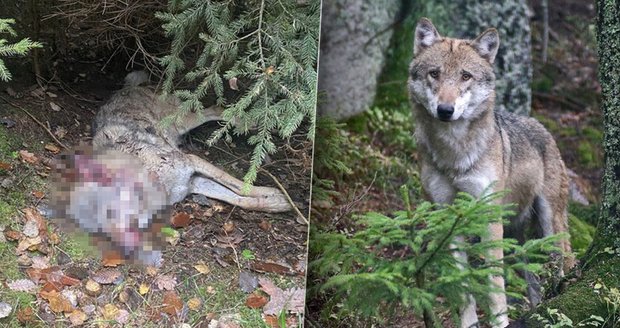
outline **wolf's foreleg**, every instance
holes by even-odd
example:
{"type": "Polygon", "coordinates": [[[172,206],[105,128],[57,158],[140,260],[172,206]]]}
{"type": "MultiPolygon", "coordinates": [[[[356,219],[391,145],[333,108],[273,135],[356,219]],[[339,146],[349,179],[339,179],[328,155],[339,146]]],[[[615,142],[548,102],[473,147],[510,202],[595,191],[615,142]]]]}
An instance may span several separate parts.
{"type": "MultiPolygon", "coordinates": [[[[509,323],[507,313],[507,303],[505,291],[505,278],[501,275],[494,275],[489,278],[492,286],[497,288],[498,292],[493,292],[489,294],[491,311],[493,316],[495,317],[493,327],[506,327],[509,323]]],[[[491,223],[489,226],[489,240],[503,240],[503,225],[501,221],[499,222],[491,223]]],[[[503,250],[501,247],[490,250],[488,256],[488,261],[502,261],[503,257],[503,250]]]]}
{"type": "MultiPolygon", "coordinates": [[[[474,297],[470,294],[464,294],[463,297],[465,301],[464,305],[459,309],[460,327],[463,328],[478,327],[478,319],[476,311],[477,306],[474,297]]],[[[452,254],[457,261],[457,265],[461,271],[464,267],[463,264],[468,264],[468,259],[467,254],[463,251],[456,251],[452,254]]],[[[464,236],[456,236],[451,248],[456,248],[456,243],[464,243],[465,241],[464,236]]]]}

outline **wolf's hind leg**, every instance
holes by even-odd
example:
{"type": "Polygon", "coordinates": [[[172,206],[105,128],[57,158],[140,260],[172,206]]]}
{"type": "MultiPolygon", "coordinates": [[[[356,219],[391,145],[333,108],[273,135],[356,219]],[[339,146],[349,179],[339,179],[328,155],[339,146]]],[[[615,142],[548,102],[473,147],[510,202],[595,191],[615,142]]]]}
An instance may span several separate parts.
{"type": "Polygon", "coordinates": [[[200,176],[196,176],[192,178],[190,192],[194,193],[202,194],[210,198],[217,199],[248,210],[255,210],[269,212],[283,212],[291,209],[290,205],[287,200],[283,195],[269,194],[261,196],[247,196],[241,195],[229,189],[223,185],[208,178],[200,176]]]}
{"type": "MultiPolygon", "coordinates": [[[[551,236],[555,234],[568,233],[568,225],[566,207],[566,203],[562,204],[558,197],[547,197],[542,195],[535,198],[533,206],[536,219],[543,237],[551,236]],[[554,203],[549,201],[548,198],[555,199],[554,203]]],[[[571,248],[569,238],[567,237],[558,242],[558,246],[563,254],[554,254],[558,261],[559,273],[560,277],[564,276],[565,271],[569,270],[574,264],[574,259],[571,248]]]]}
{"type": "Polygon", "coordinates": [[[268,187],[259,187],[253,186],[248,193],[242,193],[243,182],[210,163],[195,155],[189,154],[187,156],[195,172],[220,185],[228,190],[220,197],[227,197],[231,201],[219,198],[214,193],[209,191],[213,188],[213,183],[207,183],[196,177],[197,183],[193,183],[198,190],[202,190],[205,192],[194,191],[213,198],[219,199],[244,208],[270,212],[284,212],[293,209],[287,199],[281,191],[277,189],[268,187]],[[237,197],[232,197],[233,193],[237,197]]]}

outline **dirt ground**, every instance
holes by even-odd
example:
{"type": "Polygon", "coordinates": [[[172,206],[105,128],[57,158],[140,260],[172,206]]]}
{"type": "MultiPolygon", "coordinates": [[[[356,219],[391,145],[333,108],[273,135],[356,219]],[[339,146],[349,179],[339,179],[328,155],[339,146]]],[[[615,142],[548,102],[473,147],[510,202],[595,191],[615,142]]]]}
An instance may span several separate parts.
{"type": "MultiPolygon", "coordinates": [[[[50,133],[69,148],[91,141],[91,123],[98,109],[113,91],[121,87],[125,71],[101,72],[104,61],[88,62],[58,61],[62,68],[52,80],[38,85],[17,78],[9,84],[0,83],[0,138],[3,142],[0,175],[0,194],[5,210],[0,212],[0,226],[8,238],[0,239],[0,257],[9,267],[0,268],[0,302],[12,304],[12,315],[0,320],[0,325],[17,326],[21,323],[30,326],[66,326],[82,322],[89,326],[131,326],[168,327],[185,322],[193,327],[273,327],[296,326],[301,321],[307,257],[307,227],[294,212],[275,214],[247,211],[216,201],[189,197],[183,202],[175,205],[173,216],[185,213],[192,219],[177,230],[165,248],[163,266],[158,270],[127,265],[105,267],[92,253],[83,251],[88,245],[78,242],[79,237],[59,231],[54,224],[44,221],[45,237],[40,244],[22,250],[24,224],[34,215],[28,208],[34,208],[45,214],[48,194],[49,161],[62,147],[51,138],[50,133]],[[265,303],[278,297],[291,297],[295,292],[297,303],[277,313],[265,303]],[[29,279],[42,286],[48,294],[18,285],[29,279]],[[67,277],[68,284],[53,282],[54,288],[48,288],[52,271],[56,276],[67,277]],[[86,281],[98,281],[103,290],[95,293],[88,289],[86,281]],[[24,150],[31,153],[25,157],[36,160],[31,163],[19,152],[24,150]],[[59,308],[58,304],[67,301],[69,305],[59,308]],[[46,265],[40,266],[41,258],[46,265]]],[[[288,140],[278,141],[280,151],[267,160],[263,168],[271,173],[286,190],[300,211],[307,217],[310,185],[311,145],[303,132],[288,140]]],[[[203,144],[218,125],[213,124],[198,128],[188,136],[184,151],[194,153],[240,178],[245,175],[252,149],[241,136],[230,143],[222,141],[209,148],[203,144]]],[[[260,173],[256,185],[278,186],[267,174],[260,173]]]]}

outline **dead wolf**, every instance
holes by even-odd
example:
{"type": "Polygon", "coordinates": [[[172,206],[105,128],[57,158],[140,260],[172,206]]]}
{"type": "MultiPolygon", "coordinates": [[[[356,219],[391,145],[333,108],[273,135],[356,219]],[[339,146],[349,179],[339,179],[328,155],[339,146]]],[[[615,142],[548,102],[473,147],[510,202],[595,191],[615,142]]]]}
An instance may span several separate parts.
{"type": "MultiPolygon", "coordinates": [[[[539,236],[545,236],[567,232],[567,212],[568,180],[566,170],[559,151],[550,133],[535,119],[495,110],[495,79],[493,64],[499,45],[499,35],[497,29],[489,28],[472,41],[441,37],[429,19],[422,18],[415,28],[414,57],[409,68],[408,90],[412,101],[415,120],[415,136],[419,144],[421,179],[425,195],[433,202],[444,204],[452,203],[457,192],[465,192],[478,197],[493,183],[492,191],[511,190],[500,202],[517,204],[516,216],[511,219],[510,230],[519,241],[524,242],[526,225],[534,219],[539,236]]],[[[506,295],[502,292],[490,294],[492,312],[497,316],[496,327],[508,326],[506,295]]],[[[460,310],[461,327],[475,326],[478,322],[475,299],[466,295],[468,304],[460,310]]],[[[500,222],[489,226],[490,238],[498,240],[504,237],[504,228],[500,222]]],[[[489,282],[504,290],[504,278],[501,276],[492,276],[489,282]]],[[[527,289],[534,304],[540,300],[533,285],[527,289]]],[[[495,249],[488,256],[497,259],[503,258],[503,249],[495,249]]],[[[564,271],[573,266],[573,259],[569,256],[563,258],[564,271]]],[[[563,240],[559,246],[568,255],[571,250],[569,241],[563,240]]],[[[464,254],[454,254],[464,260],[464,254]]]]}
{"type": "Polygon", "coordinates": [[[160,254],[154,250],[162,241],[151,233],[154,222],[161,223],[159,219],[171,204],[181,201],[189,194],[202,194],[209,198],[220,200],[245,209],[269,212],[282,212],[292,210],[291,204],[280,190],[267,187],[252,187],[248,193],[242,193],[243,182],[198,156],[182,152],[178,147],[184,134],[208,121],[220,120],[222,109],[216,106],[207,108],[203,113],[190,113],[168,125],[161,124],[162,120],[178,111],[180,101],[172,95],[164,99],[147,86],[140,86],[149,80],[144,72],[134,72],[127,75],[125,86],[114,94],[107,103],[100,108],[94,121],[93,150],[81,150],[64,156],[59,167],[60,182],[53,197],[54,216],[67,218],[75,226],[92,234],[104,238],[126,257],[135,258],[140,262],[154,262],[160,254]]]}

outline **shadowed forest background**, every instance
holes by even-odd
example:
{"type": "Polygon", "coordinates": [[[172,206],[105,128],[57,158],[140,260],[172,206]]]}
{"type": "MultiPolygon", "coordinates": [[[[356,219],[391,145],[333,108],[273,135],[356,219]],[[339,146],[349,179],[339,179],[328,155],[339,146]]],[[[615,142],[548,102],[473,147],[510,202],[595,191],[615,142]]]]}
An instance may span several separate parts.
{"type": "Polygon", "coordinates": [[[416,207],[422,204],[412,117],[406,86],[408,68],[412,55],[415,24],[420,17],[430,17],[441,35],[472,39],[489,26],[500,31],[500,49],[495,64],[498,109],[536,117],[554,136],[570,174],[569,226],[573,250],[581,261],[580,266],[559,282],[548,277],[549,268],[542,266],[540,273],[546,280],[546,300],[533,312],[519,296],[525,292],[517,277],[509,276],[510,314],[514,326],[540,327],[618,325],[618,275],[607,255],[614,258],[617,251],[612,247],[588,248],[595,238],[602,190],[604,129],[601,108],[601,86],[597,80],[598,64],[596,34],[597,4],[593,1],[507,1],[499,2],[466,0],[462,1],[337,1],[323,4],[318,114],[322,117],[318,122],[314,167],[313,190],[307,327],[424,327],[423,312],[433,309],[437,326],[453,327],[455,319],[450,313],[450,298],[434,289],[433,281],[442,270],[441,266],[426,270],[426,287],[412,278],[403,277],[404,267],[417,265],[416,258],[428,256],[431,262],[442,262],[424,249],[429,241],[416,244],[409,241],[428,234],[425,223],[399,228],[399,220],[406,221],[410,214],[435,222],[428,209],[416,207]]]}

